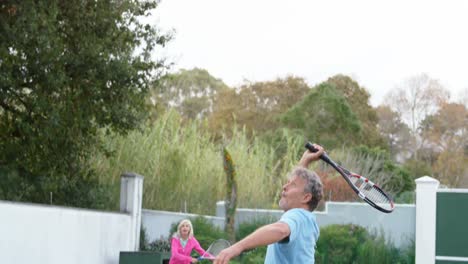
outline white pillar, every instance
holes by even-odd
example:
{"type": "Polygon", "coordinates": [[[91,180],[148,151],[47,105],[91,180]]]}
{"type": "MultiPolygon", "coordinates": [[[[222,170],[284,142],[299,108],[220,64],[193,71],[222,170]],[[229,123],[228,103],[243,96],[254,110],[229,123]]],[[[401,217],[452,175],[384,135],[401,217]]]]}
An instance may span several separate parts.
{"type": "Polygon", "coordinates": [[[129,250],[139,251],[141,220],[142,201],[143,187],[143,177],[137,174],[133,173],[125,173],[121,175],[120,209],[120,211],[126,213],[130,214],[131,220],[131,226],[129,232],[129,250]]]}
{"type": "Polygon", "coordinates": [[[435,264],[436,220],[436,198],[439,181],[428,176],[424,176],[415,180],[416,184],[416,226],[415,231],[416,235],[415,248],[415,264],[435,264]]]}

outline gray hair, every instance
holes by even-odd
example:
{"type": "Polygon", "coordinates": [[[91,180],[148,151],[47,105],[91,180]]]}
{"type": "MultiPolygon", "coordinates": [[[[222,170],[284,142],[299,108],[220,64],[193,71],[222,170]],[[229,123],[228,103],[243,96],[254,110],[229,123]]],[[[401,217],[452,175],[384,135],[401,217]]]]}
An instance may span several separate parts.
{"type": "Polygon", "coordinates": [[[304,190],[305,193],[310,193],[312,194],[312,198],[308,203],[309,209],[310,211],[314,211],[319,203],[323,196],[323,188],[322,183],[318,175],[314,172],[302,167],[296,167],[291,173],[291,175],[295,175],[307,181],[304,190]]]}

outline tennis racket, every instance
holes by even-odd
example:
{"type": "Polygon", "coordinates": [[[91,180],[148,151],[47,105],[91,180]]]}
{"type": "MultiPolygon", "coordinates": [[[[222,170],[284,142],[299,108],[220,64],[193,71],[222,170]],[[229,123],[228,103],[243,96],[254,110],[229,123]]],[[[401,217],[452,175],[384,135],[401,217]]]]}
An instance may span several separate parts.
{"type": "Polygon", "coordinates": [[[211,244],[204,254],[197,259],[200,260],[205,260],[203,259],[210,260],[214,260],[219,253],[223,250],[231,246],[229,242],[227,240],[221,239],[219,239],[217,240],[211,244]]]}
{"type": "MultiPolygon", "coordinates": [[[[351,172],[339,165],[335,162],[324,152],[319,158],[330,165],[342,176],[357,195],[366,202],[373,207],[382,212],[391,213],[394,209],[394,205],[393,201],[388,194],[383,191],[379,186],[368,179],[362,176],[355,173],[351,172]]],[[[309,142],[304,146],[313,153],[319,151],[309,142]]]]}

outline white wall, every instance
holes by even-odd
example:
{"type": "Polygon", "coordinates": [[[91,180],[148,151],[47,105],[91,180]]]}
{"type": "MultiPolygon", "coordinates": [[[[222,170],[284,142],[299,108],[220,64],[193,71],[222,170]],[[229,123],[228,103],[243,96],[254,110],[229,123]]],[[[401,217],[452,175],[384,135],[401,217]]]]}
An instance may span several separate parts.
{"type": "Polygon", "coordinates": [[[389,214],[383,213],[364,203],[329,202],[326,203],[326,212],[316,212],[317,220],[320,226],[324,226],[332,224],[354,224],[362,226],[371,231],[383,233],[389,241],[393,242],[398,247],[406,247],[410,242],[415,240],[415,223],[416,221],[415,204],[396,204],[393,212],[389,214]]]}
{"type": "Polygon", "coordinates": [[[120,204],[121,212],[108,212],[35,204],[31,204],[0,201],[0,263],[13,264],[28,264],[32,263],[41,264],[118,264],[120,251],[133,251],[138,249],[141,218],[141,204],[143,177],[132,173],[122,174],[121,183],[121,200],[120,204]]]}
{"type": "MultiPolygon", "coordinates": [[[[365,203],[337,202],[326,202],[325,211],[316,211],[315,214],[320,227],[332,224],[354,224],[362,226],[372,232],[378,232],[382,233],[386,236],[387,240],[393,242],[398,247],[404,247],[409,243],[415,239],[415,205],[411,204],[396,204],[395,210],[389,214],[383,213],[377,210],[365,203]]],[[[259,210],[238,208],[236,216],[236,224],[247,221],[251,221],[256,218],[268,218],[274,220],[279,219],[283,212],[280,210],[259,210]]],[[[224,204],[218,202],[217,206],[220,207],[224,204]]],[[[221,209],[217,209],[217,212],[221,212],[221,209]]]]}
{"type": "Polygon", "coordinates": [[[130,251],[132,247],[129,242],[129,232],[122,232],[130,229],[131,220],[129,215],[117,213],[110,213],[51,206],[16,203],[1,201],[0,206],[0,263],[7,263],[24,264],[28,263],[61,264],[65,263],[88,264],[118,264],[119,251],[130,251]]]}
{"type": "MultiPolygon", "coordinates": [[[[403,247],[415,239],[415,205],[409,204],[397,204],[395,210],[390,214],[383,213],[364,203],[327,202],[325,211],[321,212],[315,212],[320,227],[332,224],[354,224],[362,226],[370,231],[383,232],[387,239],[392,242],[398,247],[403,247]]],[[[150,241],[163,237],[167,237],[171,224],[179,221],[184,218],[193,217],[198,215],[161,211],[143,210],[142,223],[145,228],[150,241]]],[[[267,219],[273,222],[278,220],[284,212],[280,210],[250,209],[242,208],[238,208],[236,212],[236,226],[244,222],[250,222],[256,219],[267,219]]],[[[217,217],[210,217],[220,228],[224,228],[224,202],[218,202],[216,210],[217,217]]]]}

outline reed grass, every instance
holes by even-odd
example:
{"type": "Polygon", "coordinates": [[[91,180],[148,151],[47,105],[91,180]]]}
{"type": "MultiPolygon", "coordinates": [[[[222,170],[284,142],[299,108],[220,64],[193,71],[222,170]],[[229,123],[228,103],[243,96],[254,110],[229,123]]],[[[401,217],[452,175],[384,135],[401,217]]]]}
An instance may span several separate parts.
{"type": "MultiPolygon", "coordinates": [[[[96,154],[91,161],[91,169],[97,171],[101,182],[113,187],[113,199],[119,201],[120,175],[125,172],[133,172],[144,176],[143,207],[147,209],[178,211],[211,215],[215,214],[216,202],[226,198],[226,178],[223,168],[223,147],[227,148],[236,166],[238,190],[238,208],[276,208],[281,192],[281,187],[286,180],[287,174],[297,163],[304,150],[304,139],[286,130],[282,131],[281,139],[287,148],[279,154],[276,148],[259,137],[251,136],[243,129],[234,126],[230,132],[230,137],[216,140],[207,132],[206,124],[199,121],[183,122],[179,114],[170,110],[154,122],[140,130],[131,132],[125,136],[111,133],[102,135],[106,149],[110,150],[111,155],[96,154]]],[[[335,150],[330,155],[353,171],[364,174],[377,182],[386,180],[392,175],[381,175],[376,178],[373,169],[379,167],[381,160],[357,156],[346,150],[335,150]]],[[[316,162],[310,167],[320,173],[329,173],[323,162],[316,162]]]]}
{"type": "MultiPolygon", "coordinates": [[[[224,138],[220,143],[216,143],[206,131],[202,122],[195,122],[183,123],[181,117],[175,112],[168,112],[152,124],[139,131],[132,132],[125,136],[113,134],[103,135],[106,147],[113,154],[108,157],[104,155],[97,155],[93,158],[91,166],[101,175],[100,180],[114,187],[113,196],[117,201],[119,197],[120,176],[124,172],[134,172],[144,177],[143,207],[149,209],[177,211],[186,211],[193,213],[214,214],[216,201],[225,199],[226,181],[223,169],[222,147],[227,147],[236,165],[238,184],[238,207],[272,208],[276,206],[277,199],[287,172],[297,160],[297,144],[287,144],[291,147],[281,159],[275,161],[275,148],[257,139],[250,139],[245,131],[234,126],[231,139],[224,138]]],[[[295,141],[291,137],[288,141],[295,141]]]]}

